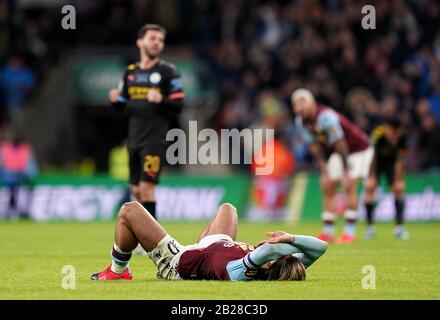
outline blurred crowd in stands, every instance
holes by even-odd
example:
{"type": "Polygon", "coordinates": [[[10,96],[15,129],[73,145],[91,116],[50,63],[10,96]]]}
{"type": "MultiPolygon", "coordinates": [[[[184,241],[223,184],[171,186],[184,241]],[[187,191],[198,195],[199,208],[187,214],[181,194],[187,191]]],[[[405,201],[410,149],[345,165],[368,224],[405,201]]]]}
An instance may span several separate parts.
{"type": "Polygon", "coordinates": [[[368,133],[386,117],[397,117],[406,125],[410,151],[408,164],[413,171],[440,168],[440,51],[440,3],[435,0],[377,0],[373,1],[333,0],[262,1],[254,0],[222,0],[100,1],[78,0],[69,1],[77,10],[77,29],[64,33],[60,26],[60,7],[34,7],[24,10],[19,8],[16,1],[0,0],[0,102],[3,125],[7,123],[35,92],[48,69],[57,61],[59,54],[78,46],[133,46],[137,29],[146,22],[160,23],[168,29],[167,46],[183,46],[192,48],[195,58],[205,62],[218,90],[217,112],[210,121],[213,128],[275,127],[279,136],[293,152],[298,167],[309,162],[307,151],[294,129],[289,101],[290,93],[298,87],[307,87],[323,102],[342,112],[368,133]],[[362,5],[371,4],[376,8],[376,29],[364,30],[361,25],[362,5]]]}

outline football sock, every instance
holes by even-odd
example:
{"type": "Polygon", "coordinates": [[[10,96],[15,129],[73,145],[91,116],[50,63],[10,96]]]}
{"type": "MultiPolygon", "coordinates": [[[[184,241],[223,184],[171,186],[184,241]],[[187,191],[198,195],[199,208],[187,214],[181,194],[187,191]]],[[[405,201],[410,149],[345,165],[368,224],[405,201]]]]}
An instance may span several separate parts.
{"type": "Polygon", "coordinates": [[[112,260],[111,271],[117,274],[122,274],[127,267],[132,254],[131,252],[129,253],[123,251],[115,244],[113,245],[112,256],[112,260]]]}
{"type": "Polygon", "coordinates": [[[402,198],[396,198],[395,201],[395,221],[397,225],[401,225],[403,224],[404,216],[403,218],[404,204],[404,199],[402,198]]]}
{"type": "Polygon", "coordinates": [[[325,221],[324,223],[324,227],[323,229],[324,233],[331,235],[334,235],[335,230],[334,223],[331,221],[325,221]]]}
{"type": "Polygon", "coordinates": [[[353,236],[355,235],[356,229],[356,220],[352,219],[346,219],[344,230],[344,233],[349,234],[353,236]]]}
{"type": "Polygon", "coordinates": [[[366,212],[366,220],[368,225],[372,225],[374,222],[373,212],[375,207],[375,204],[373,203],[367,203],[365,204],[366,212]]]}
{"type": "Polygon", "coordinates": [[[156,203],[155,201],[153,202],[142,202],[142,206],[156,219],[156,203]]]}

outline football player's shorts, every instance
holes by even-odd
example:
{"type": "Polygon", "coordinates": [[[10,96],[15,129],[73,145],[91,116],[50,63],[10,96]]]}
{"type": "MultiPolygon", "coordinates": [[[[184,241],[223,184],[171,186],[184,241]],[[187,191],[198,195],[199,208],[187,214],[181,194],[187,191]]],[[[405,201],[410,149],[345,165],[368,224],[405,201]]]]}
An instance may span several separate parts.
{"type": "MultiPolygon", "coordinates": [[[[371,163],[373,159],[374,153],[374,147],[370,147],[362,151],[353,153],[349,155],[347,161],[349,172],[350,177],[354,179],[359,178],[366,178],[369,173],[371,163]]],[[[343,178],[344,172],[343,164],[341,156],[337,153],[333,153],[330,157],[327,162],[327,168],[330,180],[340,180],[343,178]]]]}
{"type": "Polygon", "coordinates": [[[164,160],[165,162],[166,147],[162,145],[151,145],[138,148],[129,148],[129,158],[130,180],[130,184],[135,185],[139,184],[140,181],[149,182],[155,184],[159,183],[160,174],[164,160]]]}
{"type": "Polygon", "coordinates": [[[181,278],[177,271],[177,267],[181,256],[185,251],[194,249],[205,248],[214,243],[223,240],[233,242],[233,240],[229,235],[221,234],[207,235],[197,243],[192,245],[181,245],[179,242],[169,235],[167,235],[160,241],[155,249],[148,253],[149,258],[154,262],[158,270],[157,276],[160,278],[170,280],[179,280],[181,278]]]}
{"type": "Polygon", "coordinates": [[[385,175],[388,184],[390,187],[394,183],[395,177],[395,168],[396,160],[390,159],[384,159],[378,158],[377,161],[375,171],[374,173],[377,180],[380,181],[380,179],[381,175],[385,175]]]}

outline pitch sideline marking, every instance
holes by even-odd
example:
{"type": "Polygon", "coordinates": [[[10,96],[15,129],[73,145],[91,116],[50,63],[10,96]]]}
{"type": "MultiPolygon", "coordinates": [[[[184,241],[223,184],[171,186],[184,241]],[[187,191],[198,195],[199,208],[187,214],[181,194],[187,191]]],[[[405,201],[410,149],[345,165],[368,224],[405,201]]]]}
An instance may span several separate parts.
{"type": "Polygon", "coordinates": [[[288,210],[287,221],[289,224],[293,224],[299,221],[303,207],[305,196],[308,180],[308,175],[305,173],[297,173],[293,179],[292,186],[288,199],[288,210]]]}

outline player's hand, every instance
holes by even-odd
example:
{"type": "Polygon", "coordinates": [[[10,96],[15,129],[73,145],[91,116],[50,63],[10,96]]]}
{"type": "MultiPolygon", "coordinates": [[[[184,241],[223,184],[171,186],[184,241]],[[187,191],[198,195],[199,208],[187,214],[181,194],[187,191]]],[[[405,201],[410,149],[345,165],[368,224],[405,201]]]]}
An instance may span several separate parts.
{"type": "Polygon", "coordinates": [[[291,244],[292,243],[294,239],[292,235],[287,233],[283,231],[276,231],[274,232],[267,232],[266,235],[271,238],[270,239],[264,240],[257,243],[256,247],[258,247],[266,243],[273,243],[271,244],[278,243],[287,243],[291,244]]]}
{"type": "Polygon", "coordinates": [[[108,96],[111,103],[116,103],[118,100],[120,93],[119,89],[113,89],[109,90],[108,96]]]}
{"type": "Polygon", "coordinates": [[[149,102],[156,103],[161,103],[163,99],[163,97],[159,90],[155,89],[149,89],[147,95],[147,99],[149,102]]]}
{"type": "Polygon", "coordinates": [[[273,232],[266,232],[265,235],[271,238],[274,238],[287,234],[286,232],[282,231],[277,231],[273,232]]]}

